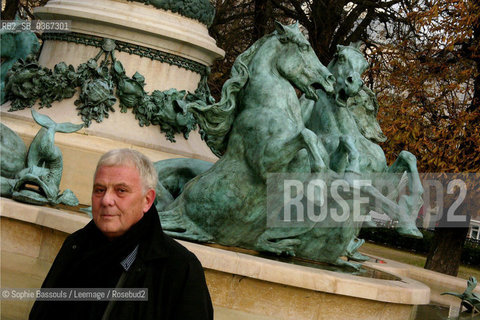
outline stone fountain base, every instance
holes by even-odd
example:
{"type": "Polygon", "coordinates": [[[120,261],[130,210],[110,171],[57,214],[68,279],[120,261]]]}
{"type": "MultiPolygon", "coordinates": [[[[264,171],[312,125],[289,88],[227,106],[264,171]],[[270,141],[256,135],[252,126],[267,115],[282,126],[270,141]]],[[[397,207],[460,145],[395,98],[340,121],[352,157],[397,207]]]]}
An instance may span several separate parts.
{"type": "MultiPolygon", "coordinates": [[[[430,289],[424,284],[400,275],[394,280],[363,277],[282,262],[242,253],[187,242],[179,241],[196,255],[204,266],[207,282],[215,309],[215,319],[219,320],[310,319],[386,319],[414,319],[417,305],[428,304],[430,300],[430,289]]],[[[89,219],[85,214],[44,207],[30,206],[2,198],[1,203],[1,288],[39,288],[66,236],[88,223],[89,219]]],[[[3,300],[1,304],[1,319],[26,319],[34,301],[3,300]]],[[[375,268],[374,264],[370,263],[371,268],[375,268]]]]}

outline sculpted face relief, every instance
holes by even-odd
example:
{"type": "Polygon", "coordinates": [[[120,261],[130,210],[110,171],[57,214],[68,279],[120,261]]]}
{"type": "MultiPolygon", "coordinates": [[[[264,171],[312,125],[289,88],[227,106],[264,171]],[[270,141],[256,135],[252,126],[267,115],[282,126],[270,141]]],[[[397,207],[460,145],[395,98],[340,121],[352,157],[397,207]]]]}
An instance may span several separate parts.
{"type": "Polygon", "coordinates": [[[123,235],[129,228],[139,221],[148,210],[152,204],[155,196],[155,191],[151,189],[145,192],[142,187],[142,182],[138,170],[132,166],[103,166],[98,169],[95,177],[92,195],[92,210],[93,220],[102,233],[110,239],[123,235]]]}

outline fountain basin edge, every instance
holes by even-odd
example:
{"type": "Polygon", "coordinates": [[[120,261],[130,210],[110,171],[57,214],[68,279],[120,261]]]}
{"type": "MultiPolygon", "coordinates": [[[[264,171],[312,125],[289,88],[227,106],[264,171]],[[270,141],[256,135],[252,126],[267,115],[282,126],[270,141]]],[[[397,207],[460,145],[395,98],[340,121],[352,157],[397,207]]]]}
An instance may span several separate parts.
{"type": "MultiPolygon", "coordinates": [[[[218,320],[243,319],[414,319],[417,305],[428,304],[430,300],[430,288],[424,284],[397,273],[400,280],[386,280],[363,277],[297,265],[184,241],[178,241],[195,254],[202,263],[218,320]]],[[[86,215],[71,211],[23,204],[2,197],[0,206],[2,268],[2,287],[21,288],[32,288],[39,287],[66,236],[84,226],[90,220],[86,215]]],[[[2,301],[2,318],[20,319],[26,318],[33,301],[2,301]]],[[[367,263],[372,268],[376,268],[375,264],[367,263]]]]}

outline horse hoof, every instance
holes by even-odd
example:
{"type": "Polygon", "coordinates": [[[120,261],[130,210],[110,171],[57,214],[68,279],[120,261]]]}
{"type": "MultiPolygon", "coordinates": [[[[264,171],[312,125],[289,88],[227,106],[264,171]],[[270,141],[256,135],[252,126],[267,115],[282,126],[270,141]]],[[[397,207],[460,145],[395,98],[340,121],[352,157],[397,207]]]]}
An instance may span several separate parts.
{"type": "Polygon", "coordinates": [[[396,229],[399,234],[403,236],[411,238],[421,239],[423,238],[423,234],[414,226],[410,227],[397,227],[396,229]]]}

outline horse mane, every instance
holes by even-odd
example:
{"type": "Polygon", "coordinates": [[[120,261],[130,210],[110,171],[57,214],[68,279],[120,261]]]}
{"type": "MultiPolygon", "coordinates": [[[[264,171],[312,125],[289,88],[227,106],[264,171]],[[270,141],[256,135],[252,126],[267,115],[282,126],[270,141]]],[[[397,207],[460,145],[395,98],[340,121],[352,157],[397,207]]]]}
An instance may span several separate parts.
{"type": "Polygon", "coordinates": [[[201,101],[192,102],[187,105],[188,110],[194,114],[199,124],[202,137],[214,154],[220,157],[225,153],[227,147],[229,135],[234,120],[238,113],[237,102],[237,96],[239,92],[246,84],[249,78],[250,74],[248,67],[258,49],[269,39],[277,33],[275,33],[265,36],[258,40],[250,47],[238,56],[233,65],[231,71],[231,76],[224,84],[222,88],[221,99],[219,102],[209,105],[201,101]]]}

